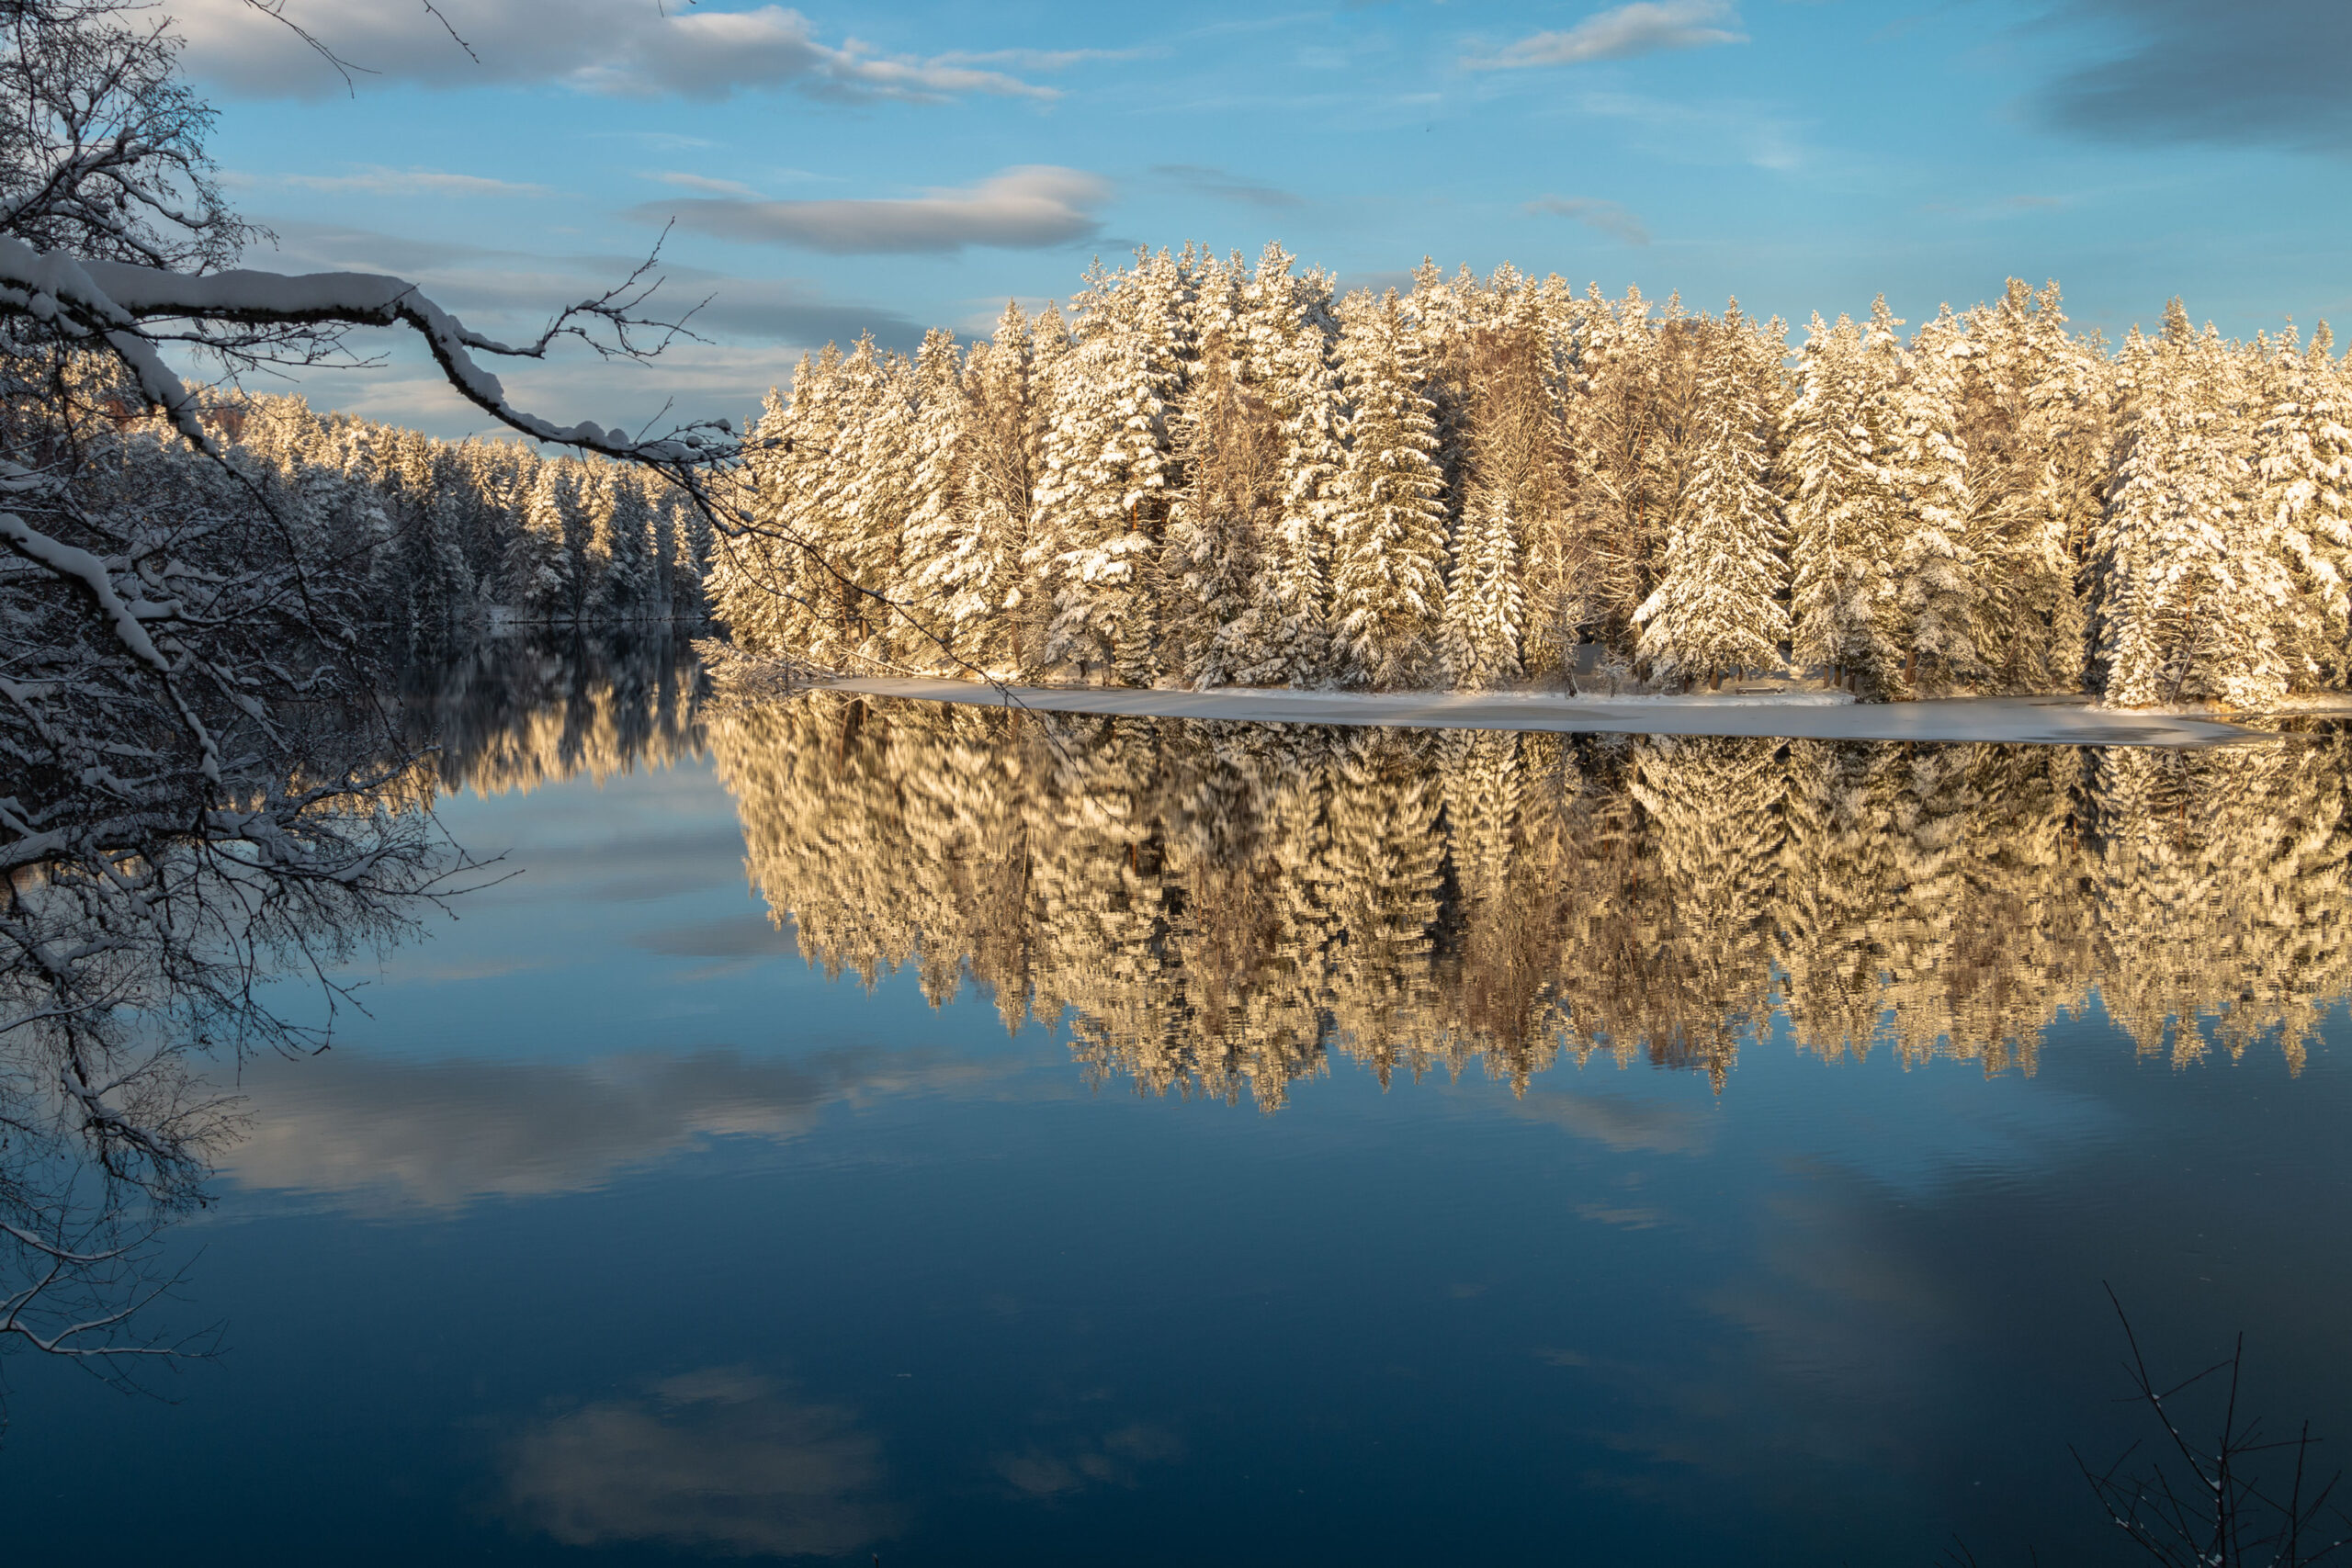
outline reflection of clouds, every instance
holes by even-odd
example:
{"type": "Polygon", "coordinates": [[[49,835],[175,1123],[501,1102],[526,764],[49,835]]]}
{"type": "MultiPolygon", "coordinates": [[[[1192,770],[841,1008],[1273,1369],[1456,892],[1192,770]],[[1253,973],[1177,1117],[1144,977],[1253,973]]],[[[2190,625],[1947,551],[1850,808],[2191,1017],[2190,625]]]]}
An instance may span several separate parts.
{"type": "Polygon", "coordinates": [[[1137,1423],[1108,1433],[1098,1441],[1083,1440],[1069,1450],[1057,1452],[1036,1449],[1000,1455],[994,1462],[998,1475],[1021,1495],[1048,1499],[1097,1484],[1134,1486],[1137,1466],[1181,1459],[1184,1449],[1180,1438],[1166,1430],[1137,1423]]]}
{"type": "Polygon", "coordinates": [[[474,1195],[527,1195],[576,1190],[594,1186],[616,1168],[645,1162],[713,1136],[746,1134],[782,1141],[807,1132],[826,1102],[861,1095],[901,1092],[978,1069],[937,1066],[873,1052],[834,1052],[786,1060],[747,1058],[730,1049],[684,1054],[630,1053],[582,1064],[454,1061],[411,1065],[346,1055],[257,1063],[248,1077],[250,1135],[227,1162],[228,1173],[244,1187],[376,1195],[398,1202],[448,1207],[474,1195]]]}
{"type": "Polygon", "coordinates": [[[857,1427],[851,1411],[795,1402],[768,1381],[736,1370],[713,1368],[656,1383],[648,1398],[596,1403],[546,1421],[527,1431],[510,1450],[506,1493],[517,1520],[572,1547],[655,1540],[741,1554],[838,1556],[869,1544],[891,1530],[890,1512],[879,1495],[881,1467],[878,1441],[857,1427]]]}
{"type": "Polygon", "coordinates": [[[1564,1092],[1532,1091],[1515,1103],[1516,1113],[1556,1124],[1577,1137],[1598,1142],[1615,1151],[1645,1150],[1667,1153],[1697,1153],[1706,1148],[1712,1141],[1713,1128],[1702,1113],[1680,1106],[1641,1101],[1612,1096],[1564,1092]]]}
{"type": "Polygon", "coordinates": [[[687,923],[639,932],[631,942],[641,950],[663,956],[725,959],[797,955],[797,948],[788,928],[780,928],[763,914],[750,912],[732,918],[687,923]]]}

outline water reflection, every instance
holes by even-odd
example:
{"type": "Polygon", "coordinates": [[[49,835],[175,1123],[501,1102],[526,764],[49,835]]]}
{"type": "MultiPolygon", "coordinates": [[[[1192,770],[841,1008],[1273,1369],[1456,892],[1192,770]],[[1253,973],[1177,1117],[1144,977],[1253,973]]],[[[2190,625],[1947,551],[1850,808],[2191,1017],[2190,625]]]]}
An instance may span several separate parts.
{"type": "Polygon", "coordinates": [[[440,787],[492,795],[530,790],[583,773],[600,782],[617,773],[665,766],[700,752],[701,671],[688,638],[658,623],[607,635],[543,629],[476,642],[445,659],[416,663],[403,672],[401,695],[410,732],[418,744],[437,747],[433,774],[440,787]]]}
{"type": "Polygon", "coordinates": [[[2346,738],[2329,733],[2196,751],[1415,732],[1054,717],[818,694],[724,708],[707,726],[721,777],[739,803],[751,875],[812,963],[866,980],[910,967],[935,1005],[976,981],[1007,1022],[1063,1021],[1091,1073],[1270,1107],[1342,1055],[1381,1076],[1484,1066],[1519,1089],[1561,1057],[1698,1068],[1723,1084],[1744,1043],[1780,1020],[1801,1047],[1832,1060],[1889,1048],[1906,1063],[1944,1055],[2031,1072],[2047,1026],[2097,998],[2144,1053],[2179,1063],[2268,1041],[2298,1066],[2323,1010],[2349,983],[2346,738]]]}
{"type": "MultiPolygon", "coordinates": [[[[345,966],[413,935],[421,918],[490,876],[429,826],[432,806],[448,787],[494,791],[671,760],[695,749],[697,670],[684,643],[656,635],[620,642],[502,640],[403,675],[397,699],[286,706],[270,726],[271,747],[220,756],[221,797],[190,811],[122,808],[93,821],[36,811],[41,830],[13,837],[0,889],[0,1352],[30,1345],[128,1382],[210,1343],[164,1325],[145,1309],[170,1293],[177,1276],[161,1261],[167,1229],[209,1201],[208,1180],[233,1150],[244,1161],[303,1164],[329,1188],[360,1161],[436,1190],[470,1167],[447,1158],[446,1102],[416,1115],[397,1077],[368,1081],[366,1104],[321,1107],[335,1122],[311,1147],[299,1092],[292,1118],[254,1122],[236,1080],[248,1061],[298,1060],[324,1046],[353,996],[345,966]]],[[[658,1147],[715,1120],[693,1108],[692,1078],[711,1065],[684,1061],[644,1068],[662,1083],[629,1093],[623,1144],[658,1147]]],[[[826,1088],[775,1083],[729,1096],[725,1117],[786,1120],[826,1088]]],[[[512,1155],[524,1171],[563,1162],[559,1150],[512,1155]]]]}
{"type": "Polygon", "coordinates": [[[971,1075],[976,1069],[870,1052],[834,1051],[766,1061],[722,1048],[684,1053],[628,1052],[581,1063],[452,1060],[416,1064],[356,1059],[321,1072],[308,1062],[256,1064],[244,1086],[259,1111],[222,1165],[241,1186],[340,1196],[361,1212],[418,1206],[446,1210],[481,1196],[532,1196],[592,1190],[619,1172],[728,1135],[786,1142],[808,1131],[825,1106],[845,1099],[901,1092],[971,1075]]]}
{"type": "Polygon", "coordinates": [[[573,1547],[655,1541],[729,1555],[839,1556],[890,1532],[892,1511],[883,1498],[880,1444],[844,1409],[799,1402],[770,1380],[739,1369],[712,1369],[661,1381],[644,1397],[594,1403],[539,1423],[513,1444],[506,1476],[509,1506],[517,1521],[573,1547]]]}

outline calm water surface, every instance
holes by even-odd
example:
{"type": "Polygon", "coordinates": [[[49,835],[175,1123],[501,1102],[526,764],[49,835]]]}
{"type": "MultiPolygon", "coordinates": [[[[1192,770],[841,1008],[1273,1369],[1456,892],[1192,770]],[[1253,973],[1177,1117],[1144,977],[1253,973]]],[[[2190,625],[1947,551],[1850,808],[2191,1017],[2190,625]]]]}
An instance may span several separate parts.
{"type": "Polygon", "coordinates": [[[2201,754],[1381,734],[1126,721],[1046,722],[814,695],[716,712],[665,649],[584,660],[506,649],[447,676],[441,824],[516,872],[368,970],[367,1006],[324,1057],[246,1066],[247,1134],[224,1162],[217,1204],[173,1233],[186,1283],[154,1312],[225,1328],[226,1350],[139,1397],[35,1357],[12,1358],[0,1473],[15,1562],[113,1553],[181,1563],[649,1561],[799,1555],[890,1563],[1917,1562],[1962,1538],[1984,1562],[2100,1561],[2110,1545],[2067,1449],[2105,1461],[2137,1436],[2103,1280],[2120,1294],[2161,1365],[2186,1373],[2247,1331],[2255,1404],[2352,1438],[2345,989],[2352,976],[2346,742],[2327,734],[2201,754]]]}

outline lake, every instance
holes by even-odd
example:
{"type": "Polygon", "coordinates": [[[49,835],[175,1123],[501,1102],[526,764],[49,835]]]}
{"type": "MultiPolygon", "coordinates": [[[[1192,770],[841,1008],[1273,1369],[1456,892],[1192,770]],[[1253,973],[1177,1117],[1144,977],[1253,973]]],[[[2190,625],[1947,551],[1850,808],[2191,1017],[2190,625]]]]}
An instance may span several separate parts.
{"type": "Polygon", "coordinates": [[[1014,715],[826,693],[708,703],[679,644],[604,648],[499,644],[411,683],[442,740],[431,809],[454,843],[496,864],[417,936],[355,966],[361,1003],[322,1056],[215,1062],[244,1120],[200,1210],[163,1240],[177,1286],[146,1318],[220,1345],[128,1393],[53,1358],[11,1356],[0,1472],[15,1561],[643,1562],[770,1556],[916,1563],[1873,1562],[2125,1561],[2070,1451],[2101,1468],[2154,1429],[2131,1404],[2110,1286],[2167,1382],[2246,1345],[2245,1405],[2278,1433],[2352,1437],[2346,988],[2352,986],[2352,742],[2331,728],[2201,751],[1368,730],[1014,715]]]}

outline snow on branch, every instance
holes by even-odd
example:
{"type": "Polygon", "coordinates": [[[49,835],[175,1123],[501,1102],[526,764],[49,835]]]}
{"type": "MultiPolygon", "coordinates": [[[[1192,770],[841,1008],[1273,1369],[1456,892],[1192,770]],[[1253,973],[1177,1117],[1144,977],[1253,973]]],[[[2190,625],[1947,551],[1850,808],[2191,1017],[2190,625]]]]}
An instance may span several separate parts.
{"type": "Polygon", "coordinates": [[[498,378],[477,356],[542,360],[560,339],[575,338],[608,356],[646,359],[688,332],[684,319],[666,322],[638,313],[659,283],[645,282],[653,257],[612,291],[568,307],[530,344],[510,344],[473,332],[409,281],[387,275],[354,273],[279,274],[243,268],[200,275],[36,250],[21,241],[0,236],[0,315],[31,319],[62,335],[110,350],[132,374],[143,397],[191,442],[211,453],[219,448],[203,423],[198,394],[169,369],[157,347],[159,323],[191,322],[206,334],[195,341],[229,354],[259,343],[233,330],[324,326],[405,327],[418,333],[455,389],[495,419],[536,440],[652,466],[673,473],[730,462],[741,447],[725,421],[695,422],[647,441],[588,420],[562,425],[514,406],[498,378]]]}

